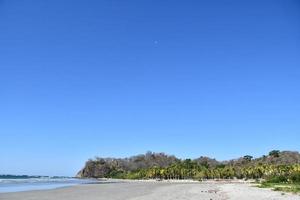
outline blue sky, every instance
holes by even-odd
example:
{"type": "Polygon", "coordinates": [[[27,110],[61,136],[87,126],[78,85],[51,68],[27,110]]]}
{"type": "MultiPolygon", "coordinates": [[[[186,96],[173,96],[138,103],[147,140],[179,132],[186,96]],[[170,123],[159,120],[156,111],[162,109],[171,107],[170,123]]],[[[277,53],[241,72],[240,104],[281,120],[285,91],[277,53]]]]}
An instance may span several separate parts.
{"type": "Polygon", "coordinates": [[[105,156],[123,157],[146,152],[148,150],[173,154],[179,157],[196,157],[206,155],[222,160],[241,156],[247,154],[259,156],[273,149],[299,150],[300,138],[300,2],[295,0],[261,0],[241,1],[237,0],[187,1],[132,1],[76,1],[0,0],[0,134],[1,138],[0,153],[0,173],[21,174],[74,175],[84,164],[87,159],[96,156],[105,156]]]}

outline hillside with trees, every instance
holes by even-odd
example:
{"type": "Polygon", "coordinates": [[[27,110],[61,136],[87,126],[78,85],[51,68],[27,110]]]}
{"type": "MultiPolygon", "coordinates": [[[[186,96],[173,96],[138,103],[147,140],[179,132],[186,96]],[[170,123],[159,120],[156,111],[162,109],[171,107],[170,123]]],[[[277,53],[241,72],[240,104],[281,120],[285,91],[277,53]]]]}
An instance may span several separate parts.
{"type": "Polygon", "coordinates": [[[260,179],[271,180],[281,182],[295,182],[300,183],[300,156],[299,152],[285,151],[281,151],[273,150],[267,155],[258,158],[254,158],[250,155],[246,155],[240,158],[227,161],[218,161],[215,159],[203,156],[196,159],[181,159],[162,153],[156,153],[148,152],[145,154],[122,159],[108,158],[101,158],[91,159],[87,161],[84,167],[77,175],[77,177],[84,178],[112,178],[135,179],[193,179],[197,180],[214,179],[231,179],[235,178],[240,179],[260,179]]]}

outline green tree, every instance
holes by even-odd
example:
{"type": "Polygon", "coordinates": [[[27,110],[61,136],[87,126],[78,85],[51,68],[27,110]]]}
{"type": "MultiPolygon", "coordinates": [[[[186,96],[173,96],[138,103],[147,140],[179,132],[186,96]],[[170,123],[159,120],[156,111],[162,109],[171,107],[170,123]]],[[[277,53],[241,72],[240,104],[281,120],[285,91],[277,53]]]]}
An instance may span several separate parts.
{"type": "Polygon", "coordinates": [[[246,154],[243,158],[245,161],[250,162],[251,162],[251,161],[253,158],[253,156],[247,155],[246,154]]]}
{"type": "Polygon", "coordinates": [[[279,157],[280,155],[280,151],[278,150],[273,150],[269,152],[269,156],[275,157],[279,157]]]}

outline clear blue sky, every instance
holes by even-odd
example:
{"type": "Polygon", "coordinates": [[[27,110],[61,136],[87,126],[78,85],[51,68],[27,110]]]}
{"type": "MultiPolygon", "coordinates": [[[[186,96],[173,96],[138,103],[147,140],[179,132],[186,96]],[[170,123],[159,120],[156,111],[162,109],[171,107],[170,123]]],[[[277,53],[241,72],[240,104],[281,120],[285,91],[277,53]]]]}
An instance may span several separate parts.
{"type": "Polygon", "coordinates": [[[147,150],[170,153],[182,158],[187,157],[195,158],[201,155],[211,156],[221,160],[238,157],[247,154],[259,156],[273,149],[300,150],[300,2],[296,0],[256,0],[242,1],[238,0],[180,1],[167,0],[145,1],[138,0],[132,1],[95,1],[54,0],[50,1],[28,0],[0,0],[0,173],[21,174],[74,175],[84,164],[87,159],[96,156],[105,156],[123,157],[146,152],[147,150]]]}

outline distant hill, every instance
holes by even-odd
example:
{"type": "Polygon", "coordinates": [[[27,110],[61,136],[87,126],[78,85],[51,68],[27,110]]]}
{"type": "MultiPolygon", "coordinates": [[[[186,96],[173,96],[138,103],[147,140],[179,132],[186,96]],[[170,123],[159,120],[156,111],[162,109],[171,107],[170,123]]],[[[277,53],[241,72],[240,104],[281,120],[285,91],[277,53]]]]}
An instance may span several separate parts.
{"type": "Polygon", "coordinates": [[[282,151],[274,150],[268,153],[268,155],[264,155],[258,158],[252,158],[252,156],[246,156],[236,159],[220,162],[226,165],[237,166],[248,166],[260,164],[265,164],[282,165],[299,164],[300,162],[300,153],[296,151],[282,151]]]}
{"type": "Polygon", "coordinates": [[[4,174],[6,175],[0,175],[0,179],[24,179],[37,178],[41,178],[46,176],[36,176],[22,175],[10,175],[4,174]]]}
{"type": "Polygon", "coordinates": [[[159,168],[163,169],[169,167],[173,165],[177,165],[185,169],[187,165],[200,167],[208,169],[216,169],[216,168],[233,167],[234,168],[261,165],[283,165],[300,164],[300,156],[299,152],[293,151],[281,151],[273,150],[267,155],[262,156],[258,158],[253,158],[252,156],[248,155],[239,158],[226,161],[217,161],[216,159],[202,156],[196,159],[187,159],[183,160],[171,155],[167,155],[164,153],[158,153],[148,152],[145,154],[134,156],[127,158],[101,158],[91,159],[87,161],[83,169],[78,172],[77,177],[94,177],[98,178],[103,177],[118,177],[122,178],[121,174],[122,175],[125,173],[140,171],[152,168],[159,168]]]}
{"type": "Polygon", "coordinates": [[[96,159],[92,160],[91,159],[86,162],[85,166],[77,175],[77,177],[105,177],[111,175],[112,171],[116,172],[134,171],[140,169],[145,169],[150,168],[155,166],[162,167],[166,167],[172,164],[181,161],[174,156],[170,156],[163,153],[157,153],[147,152],[147,153],[123,159],[117,158],[101,158],[97,157],[96,159]]]}
{"type": "Polygon", "coordinates": [[[70,178],[72,177],[62,176],[42,176],[38,175],[34,176],[30,175],[18,175],[4,174],[0,174],[0,179],[37,179],[44,178],[59,179],[66,178],[70,178]]]}

